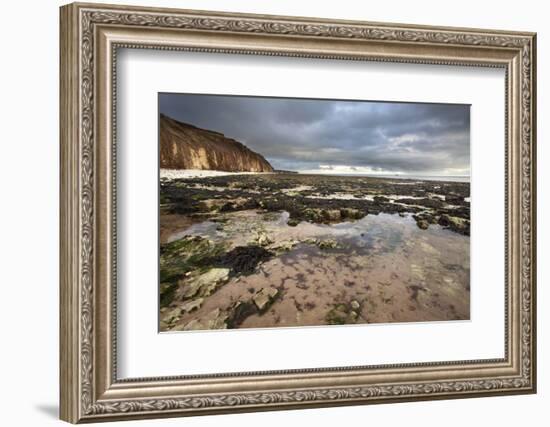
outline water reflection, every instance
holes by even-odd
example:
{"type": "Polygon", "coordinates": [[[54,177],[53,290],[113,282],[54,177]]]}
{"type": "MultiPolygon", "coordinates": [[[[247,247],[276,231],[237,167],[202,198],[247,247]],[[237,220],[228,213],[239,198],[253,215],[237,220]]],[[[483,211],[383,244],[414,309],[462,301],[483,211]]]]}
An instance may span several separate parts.
{"type": "Polygon", "coordinates": [[[261,245],[275,255],[263,263],[254,274],[239,277],[225,285],[208,298],[208,303],[194,314],[197,318],[218,307],[225,307],[229,302],[244,300],[265,287],[276,287],[282,295],[269,312],[248,317],[241,327],[320,325],[327,323],[327,317],[338,304],[348,307],[357,306],[357,317],[345,322],[366,323],[468,319],[470,314],[470,238],[432,224],[427,230],[419,229],[413,217],[387,214],[368,215],[359,220],[329,224],[319,224],[302,221],[295,226],[288,226],[289,213],[258,212],[253,210],[226,213],[195,224],[171,236],[171,241],[187,236],[199,236],[226,244],[228,249],[240,246],[261,245]]]}

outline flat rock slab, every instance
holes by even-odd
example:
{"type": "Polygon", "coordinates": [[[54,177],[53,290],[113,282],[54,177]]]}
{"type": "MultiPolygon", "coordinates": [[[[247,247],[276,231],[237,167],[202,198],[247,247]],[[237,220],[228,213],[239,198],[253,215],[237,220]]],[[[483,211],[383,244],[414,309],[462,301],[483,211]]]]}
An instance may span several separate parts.
{"type": "Polygon", "coordinates": [[[259,291],[253,296],[253,301],[256,306],[260,312],[264,311],[277,296],[279,292],[277,289],[269,287],[270,288],[263,288],[259,291]]]}

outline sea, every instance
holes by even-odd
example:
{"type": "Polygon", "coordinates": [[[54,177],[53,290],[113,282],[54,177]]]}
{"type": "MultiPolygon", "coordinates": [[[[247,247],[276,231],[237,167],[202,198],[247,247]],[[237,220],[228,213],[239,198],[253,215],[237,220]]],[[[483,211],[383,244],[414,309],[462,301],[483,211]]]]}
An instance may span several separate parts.
{"type": "Polygon", "coordinates": [[[377,178],[398,179],[407,180],[426,181],[459,182],[470,182],[470,176],[463,176],[455,175],[457,176],[443,175],[392,175],[384,174],[386,175],[366,174],[336,174],[322,173],[321,175],[333,176],[352,177],[368,177],[377,178]]]}

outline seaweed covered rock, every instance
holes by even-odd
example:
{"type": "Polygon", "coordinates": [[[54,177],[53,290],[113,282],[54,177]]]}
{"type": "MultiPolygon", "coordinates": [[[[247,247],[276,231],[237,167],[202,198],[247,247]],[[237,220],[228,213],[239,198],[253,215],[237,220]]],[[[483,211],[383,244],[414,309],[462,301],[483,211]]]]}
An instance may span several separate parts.
{"type": "Polygon", "coordinates": [[[454,205],[461,205],[463,202],[464,204],[464,196],[448,195],[445,197],[445,201],[449,204],[454,205]]]}
{"type": "MultiPolygon", "coordinates": [[[[204,268],[206,260],[214,258],[224,252],[225,248],[223,244],[213,242],[199,236],[185,236],[184,238],[160,246],[160,301],[161,307],[169,305],[173,300],[179,287],[178,282],[182,279],[189,276],[191,272],[200,268],[204,268]]],[[[198,283],[196,289],[198,290],[205,283],[198,283]]]]}
{"type": "Polygon", "coordinates": [[[325,319],[328,325],[337,325],[352,324],[357,322],[361,318],[360,313],[360,304],[354,300],[351,304],[343,303],[334,304],[332,308],[328,312],[325,319]]]}
{"type": "Polygon", "coordinates": [[[259,311],[253,301],[249,300],[247,301],[239,301],[234,304],[231,308],[226,322],[228,328],[235,328],[239,326],[245,319],[251,315],[255,314],[259,311]]]}
{"type": "Polygon", "coordinates": [[[358,209],[350,208],[341,208],[340,210],[340,214],[341,218],[346,219],[360,219],[364,217],[365,213],[362,211],[358,209]]]}
{"type": "Polygon", "coordinates": [[[249,274],[253,273],[258,265],[259,264],[273,257],[274,253],[260,246],[254,245],[250,245],[248,246],[240,246],[236,247],[230,251],[215,258],[213,261],[217,265],[230,268],[234,274],[249,274]]]}
{"type": "Polygon", "coordinates": [[[430,224],[437,224],[437,220],[434,216],[429,213],[425,212],[423,212],[418,214],[412,215],[415,220],[417,225],[420,229],[424,230],[428,229],[430,224]]]}
{"type": "Polygon", "coordinates": [[[417,225],[420,229],[425,230],[429,228],[429,223],[424,219],[418,219],[416,222],[417,225]]]}
{"type": "Polygon", "coordinates": [[[442,226],[458,233],[469,236],[470,234],[470,222],[466,219],[448,215],[444,214],[440,216],[438,223],[442,226]]]}
{"type": "Polygon", "coordinates": [[[289,218],[287,222],[287,225],[293,227],[297,226],[300,222],[298,219],[293,218],[289,218]]]}
{"type": "Polygon", "coordinates": [[[341,218],[341,210],[339,209],[327,209],[321,211],[322,218],[329,222],[335,222],[340,220],[341,218]]]}
{"type": "Polygon", "coordinates": [[[324,250],[329,249],[335,249],[339,247],[338,242],[335,240],[331,239],[328,239],[319,241],[318,242],[317,244],[319,248],[324,250]]]}

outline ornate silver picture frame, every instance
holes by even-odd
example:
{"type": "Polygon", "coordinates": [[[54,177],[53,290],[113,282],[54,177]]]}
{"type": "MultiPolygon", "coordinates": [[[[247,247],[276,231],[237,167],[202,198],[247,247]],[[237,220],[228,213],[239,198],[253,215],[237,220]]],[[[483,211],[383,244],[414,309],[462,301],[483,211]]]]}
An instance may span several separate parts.
{"type": "Polygon", "coordinates": [[[530,393],[536,392],[536,115],[536,36],[532,33],[314,19],[76,3],[61,7],[60,118],[61,153],[60,286],[60,351],[61,419],[72,423],[299,408],[530,393]],[[505,167],[505,219],[504,326],[504,358],[317,368],[145,378],[120,379],[117,374],[117,313],[116,154],[117,52],[123,48],[326,59],[502,68],[505,73],[505,167]]]}

